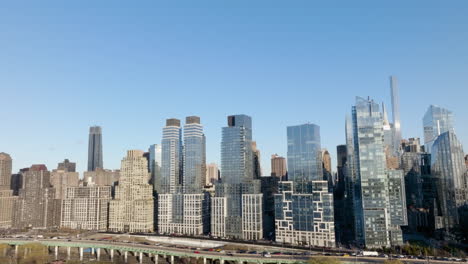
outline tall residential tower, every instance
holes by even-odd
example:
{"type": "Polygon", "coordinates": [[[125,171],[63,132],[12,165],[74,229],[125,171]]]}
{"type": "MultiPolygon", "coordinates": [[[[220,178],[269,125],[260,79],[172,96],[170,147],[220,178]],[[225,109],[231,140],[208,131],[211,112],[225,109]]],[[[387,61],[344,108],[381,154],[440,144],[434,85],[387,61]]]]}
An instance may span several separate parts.
{"type": "Polygon", "coordinates": [[[378,104],[372,100],[357,97],[356,104],[352,109],[352,120],[347,121],[347,138],[348,160],[346,178],[347,196],[352,213],[355,243],[364,245],[370,248],[402,244],[402,232],[400,226],[406,224],[406,210],[403,179],[403,172],[399,170],[387,170],[384,143],[383,117],[378,104]]]}
{"type": "Polygon", "coordinates": [[[221,183],[216,184],[215,189],[216,193],[214,198],[212,198],[211,223],[211,231],[214,236],[233,238],[240,238],[248,240],[256,240],[261,239],[263,235],[262,222],[262,197],[260,180],[255,179],[254,166],[254,154],[252,148],[252,121],[250,116],[243,115],[228,116],[228,126],[222,128],[221,157],[221,183]]]}
{"type": "Polygon", "coordinates": [[[322,156],[320,140],[320,130],[319,126],[312,124],[303,124],[305,125],[291,126],[287,128],[288,150],[288,181],[283,181],[279,183],[279,193],[275,195],[275,209],[276,241],[298,245],[311,245],[327,247],[335,247],[335,239],[333,203],[333,196],[328,190],[328,182],[323,180],[323,171],[322,156]]]}

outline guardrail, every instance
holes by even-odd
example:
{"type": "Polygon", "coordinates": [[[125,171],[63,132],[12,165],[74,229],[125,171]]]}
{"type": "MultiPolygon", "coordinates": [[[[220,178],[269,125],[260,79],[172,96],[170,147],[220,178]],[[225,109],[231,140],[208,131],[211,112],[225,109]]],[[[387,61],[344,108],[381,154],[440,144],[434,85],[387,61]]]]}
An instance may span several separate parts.
{"type": "Polygon", "coordinates": [[[156,249],[149,246],[137,245],[123,245],[119,243],[111,242],[104,243],[100,242],[84,241],[73,241],[51,240],[43,240],[41,239],[33,241],[29,240],[9,239],[0,239],[0,243],[12,245],[22,245],[30,243],[40,243],[49,247],[63,247],[86,248],[97,248],[130,252],[151,254],[158,255],[172,256],[182,258],[203,258],[224,261],[233,261],[239,263],[247,262],[252,263],[266,264],[271,263],[279,264],[280,263],[288,264],[292,263],[296,264],[305,263],[307,262],[303,259],[286,258],[270,257],[272,258],[258,257],[230,256],[218,254],[206,254],[206,252],[195,253],[187,252],[174,251],[167,249],[156,249]]]}

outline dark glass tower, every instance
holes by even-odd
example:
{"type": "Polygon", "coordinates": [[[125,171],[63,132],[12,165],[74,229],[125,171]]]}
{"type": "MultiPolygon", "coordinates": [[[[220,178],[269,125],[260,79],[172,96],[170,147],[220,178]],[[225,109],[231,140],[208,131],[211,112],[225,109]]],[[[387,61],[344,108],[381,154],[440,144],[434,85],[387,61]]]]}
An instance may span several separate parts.
{"type": "Polygon", "coordinates": [[[103,168],[103,164],[102,141],[102,128],[98,126],[92,126],[94,127],[90,127],[89,137],[88,154],[88,171],[94,171],[98,168],[104,169],[103,168]]]}

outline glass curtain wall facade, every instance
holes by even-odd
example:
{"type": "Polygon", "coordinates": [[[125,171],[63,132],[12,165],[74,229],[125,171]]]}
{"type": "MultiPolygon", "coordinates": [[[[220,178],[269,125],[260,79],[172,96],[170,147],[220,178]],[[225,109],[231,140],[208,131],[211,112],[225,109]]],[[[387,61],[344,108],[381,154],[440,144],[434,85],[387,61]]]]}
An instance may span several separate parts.
{"type": "Polygon", "coordinates": [[[305,124],[303,125],[287,127],[288,147],[287,157],[288,163],[288,181],[283,181],[279,183],[279,193],[275,195],[275,213],[276,241],[279,242],[301,245],[311,245],[331,247],[335,246],[334,220],[333,203],[333,196],[328,190],[328,182],[323,180],[322,154],[320,140],[320,130],[319,126],[312,124],[305,124]]]}
{"type": "Polygon", "coordinates": [[[446,109],[435,105],[431,105],[426,112],[423,118],[424,140],[425,148],[426,152],[432,153],[431,152],[432,145],[438,136],[445,132],[453,130],[453,113],[446,109]]]}
{"type": "Polygon", "coordinates": [[[432,149],[431,170],[433,177],[435,177],[437,182],[437,202],[439,214],[436,218],[436,229],[443,229],[446,231],[458,224],[458,208],[464,205],[468,201],[467,192],[468,181],[467,178],[466,167],[464,163],[464,155],[462,147],[455,134],[451,131],[447,131],[439,136],[434,142],[432,149]]]}
{"type": "Polygon", "coordinates": [[[90,127],[89,135],[88,156],[88,171],[94,171],[98,168],[104,169],[103,168],[103,163],[102,140],[102,128],[98,126],[92,126],[94,127],[90,127]]]}
{"type": "Polygon", "coordinates": [[[260,180],[254,178],[254,157],[252,147],[252,122],[251,117],[244,115],[234,115],[228,117],[228,126],[222,128],[221,157],[221,182],[215,185],[215,196],[213,199],[211,222],[212,235],[217,236],[234,238],[253,239],[251,240],[261,239],[263,234],[262,227],[262,198],[260,180]],[[219,233],[215,232],[218,230],[222,231],[219,233]],[[224,211],[219,209],[224,207],[224,211]],[[223,213],[220,215],[216,212],[223,213]]]}
{"type": "MultiPolygon", "coordinates": [[[[402,184],[402,179],[398,180],[398,177],[402,177],[402,173],[394,171],[390,172],[386,169],[386,161],[384,143],[383,117],[379,109],[379,105],[372,100],[358,97],[352,109],[352,139],[350,135],[351,130],[348,123],[347,132],[347,139],[349,155],[348,160],[350,164],[348,168],[351,172],[348,180],[350,189],[348,193],[350,202],[353,207],[354,229],[354,242],[371,248],[401,244],[401,229],[397,221],[392,222],[392,215],[398,213],[394,210],[406,207],[400,204],[404,202],[405,197],[402,184]]],[[[405,215],[406,211],[397,214],[405,215]]]]}

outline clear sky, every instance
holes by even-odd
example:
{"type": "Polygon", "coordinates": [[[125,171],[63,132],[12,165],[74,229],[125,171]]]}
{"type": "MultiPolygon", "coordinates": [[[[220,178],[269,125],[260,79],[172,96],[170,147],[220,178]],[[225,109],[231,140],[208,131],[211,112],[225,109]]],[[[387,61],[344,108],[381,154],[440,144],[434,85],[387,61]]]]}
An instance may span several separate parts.
{"type": "Polygon", "coordinates": [[[226,125],[226,116],[232,114],[247,114],[253,117],[253,134],[261,151],[264,174],[268,174],[270,154],[286,155],[286,126],[311,122],[321,126],[322,145],[336,157],[336,145],[344,143],[344,120],[357,96],[370,96],[390,105],[389,75],[396,75],[400,82],[402,130],[404,137],[422,137],[422,118],[430,103],[448,108],[455,113],[456,132],[466,147],[468,142],[468,1],[242,1],[61,1],[12,1],[2,3],[0,13],[0,151],[12,154],[14,170],[36,163],[44,163],[51,169],[56,168],[58,162],[66,158],[76,162],[80,172],[86,169],[88,130],[91,125],[103,126],[104,164],[106,168],[117,169],[127,149],[147,149],[150,144],[160,143],[162,127],[166,118],[174,117],[182,119],[189,115],[199,115],[204,125],[207,139],[207,162],[218,161],[220,154],[221,127],[226,125]]]}

